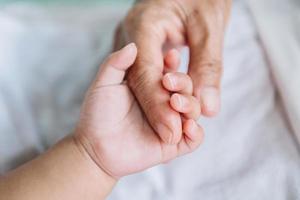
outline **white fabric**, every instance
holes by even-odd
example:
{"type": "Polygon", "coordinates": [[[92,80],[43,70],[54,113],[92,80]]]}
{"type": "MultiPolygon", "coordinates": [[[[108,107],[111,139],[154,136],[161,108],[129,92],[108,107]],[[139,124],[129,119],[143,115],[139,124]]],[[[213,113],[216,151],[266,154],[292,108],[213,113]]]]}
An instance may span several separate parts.
{"type": "Polygon", "coordinates": [[[113,30],[121,16],[126,12],[126,8],[110,7],[95,8],[91,7],[83,8],[73,7],[59,8],[55,7],[48,9],[28,4],[15,4],[0,9],[0,122],[0,174],[33,157],[52,145],[65,135],[71,132],[78,117],[80,105],[87,87],[93,78],[103,57],[110,51],[113,30]]]}
{"type": "MultiPolygon", "coordinates": [[[[247,9],[240,1],[235,4],[225,46],[225,70],[223,82],[223,107],[220,116],[214,119],[200,119],[207,135],[204,144],[194,153],[176,160],[166,165],[157,166],[142,173],[123,178],[111,195],[109,200],[146,200],[150,199],[177,200],[197,200],[201,199],[218,200],[265,200],[300,199],[300,158],[296,143],[283,113],[257,33],[247,9]]],[[[100,59],[104,56],[109,47],[113,28],[123,11],[113,9],[90,8],[80,12],[76,9],[46,10],[24,6],[3,8],[0,13],[0,68],[0,170],[3,172],[40,152],[71,131],[76,121],[83,94],[95,72],[100,59]],[[23,156],[27,151],[29,156],[23,156]]]]}
{"type": "Polygon", "coordinates": [[[251,0],[249,4],[257,26],[269,59],[271,63],[272,71],[275,77],[282,98],[283,98],[288,115],[299,142],[300,142],[300,78],[299,80],[300,72],[300,57],[299,59],[300,51],[300,1],[296,0],[251,0]]]}

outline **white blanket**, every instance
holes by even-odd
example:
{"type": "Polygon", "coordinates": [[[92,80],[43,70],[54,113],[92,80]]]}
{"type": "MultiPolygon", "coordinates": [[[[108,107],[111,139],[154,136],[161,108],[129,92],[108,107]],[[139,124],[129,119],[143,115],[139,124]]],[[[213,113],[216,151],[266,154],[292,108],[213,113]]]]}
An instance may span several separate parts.
{"type": "Polygon", "coordinates": [[[300,1],[296,0],[251,0],[249,4],[264,46],[271,65],[274,76],[282,98],[293,129],[300,143],[300,73],[300,1]]]}
{"type": "MultiPolygon", "coordinates": [[[[232,19],[227,33],[225,49],[225,70],[223,82],[223,107],[220,116],[214,119],[201,119],[200,123],[205,127],[206,139],[202,146],[194,153],[176,160],[166,165],[157,166],[142,173],[130,176],[121,180],[109,199],[114,200],[151,200],[155,199],[168,200],[197,200],[201,199],[218,200],[265,200],[300,199],[300,158],[297,146],[279,100],[275,86],[254,24],[247,8],[243,2],[237,0],[233,9],[232,19]]],[[[101,59],[108,51],[114,26],[124,12],[116,8],[75,8],[47,9],[17,4],[1,9],[0,14],[0,126],[0,171],[4,172],[46,149],[70,131],[76,122],[83,95],[94,74],[101,59]]]]}

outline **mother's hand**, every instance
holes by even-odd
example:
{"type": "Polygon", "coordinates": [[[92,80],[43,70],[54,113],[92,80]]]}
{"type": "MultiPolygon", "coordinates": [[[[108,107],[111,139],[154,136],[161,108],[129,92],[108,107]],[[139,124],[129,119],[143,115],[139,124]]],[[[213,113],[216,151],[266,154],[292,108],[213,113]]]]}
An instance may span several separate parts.
{"type": "Polygon", "coordinates": [[[180,140],[182,131],[180,120],[180,115],[169,107],[168,102],[170,94],[162,88],[160,80],[162,79],[164,64],[164,50],[175,47],[188,46],[190,50],[190,60],[188,72],[193,81],[194,87],[194,94],[200,101],[203,115],[208,116],[214,116],[219,112],[220,106],[220,84],[222,72],[222,55],[224,31],[227,23],[231,4],[231,0],[140,0],[129,12],[127,16],[117,31],[115,47],[117,48],[125,43],[136,42],[139,52],[135,64],[129,72],[128,77],[129,84],[143,109],[151,125],[159,134],[162,139],[167,143],[171,137],[171,143],[176,143],[180,140]]]}

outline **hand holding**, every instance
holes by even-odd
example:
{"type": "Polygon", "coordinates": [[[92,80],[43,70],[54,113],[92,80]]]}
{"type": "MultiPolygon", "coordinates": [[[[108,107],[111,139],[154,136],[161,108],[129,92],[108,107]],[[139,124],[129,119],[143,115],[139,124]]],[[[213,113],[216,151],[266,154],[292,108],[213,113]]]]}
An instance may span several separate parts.
{"type": "Polygon", "coordinates": [[[160,136],[162,140],[171,144],[177,144],[181,138],[181,130],[180,115],[168,106],[170,95],[161,85],[161,81],[164,71],[164,54],[173,48],[180,48],[186,45],[190,48],[190,60],[188,72],[193,82],[193,95],[197,97],[203,115],[209,117],[214,116],[220,111],[220,85],[222,73],[222,54],[224,33],[230,12],[231,0],[140,0],[129,12],[127,16],[117,29],[115,44],[116,48],[127,43],[132,42],[136,43],[139,50],[136,61],[128,74],[128,84],[142,108],[150,124],[160,136]],[[168,140],[171,136],[172,140],[168,140]]]}
{"type": "MultiPolygon", "coordinates": [[[[96,164],[108,174],[116,179],[126,175],[140,171],[158,164],[163,163],[194,150],[200,145],[203,136],[203,132],[200,126],[192,119],[185,119],[183,123],[183,135],[178,144],[170,145],[162,141],[155,131],[148,122],[137,101],[131,92],[127,84],[123,82],[126,70],[135,62],[137,51],[135,44],[130,44],[121,50],[113,54],[103,63],[95,80],[88,91],[82,107],[81,117],[75,132],[75,137],[79,144],[81,144],[96,164]]],[[[182,113],[188,117],[195,116],[193,109],[194,101],[188,94],[191,90],[192,81],[180,74],[172,73],[164,77],[163,81],[165,86],[178,94],[173,94],[172,98],[168,100],[172,104],[171,108],[177,113],[182,113]],[[175,85],[171,86],[168,80],[171,76],[175,85]]]]}

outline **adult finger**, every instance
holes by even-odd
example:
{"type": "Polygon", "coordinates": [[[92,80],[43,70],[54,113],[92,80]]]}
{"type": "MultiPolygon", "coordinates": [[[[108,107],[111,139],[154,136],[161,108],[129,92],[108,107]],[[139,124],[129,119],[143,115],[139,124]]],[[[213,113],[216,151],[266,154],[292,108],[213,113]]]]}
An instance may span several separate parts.
{"type": "Polygon", "coordinates": [[[148,120],[152,127],[158,134],[165,143],[172,144],[178,143],[180,141],[182,134],[182,127],[180,114],[172,109],[169,104],[170,94],[162,87],[161,80],[163,75],[164,61],[162,47],[164,40],[164,33],[157,33],[157,30],[151,30],[147,29],[146,31],[143,29],[134,37],[134,41],[137,45],[138,49],[138,55],[134,66],[129,70],[128,79],[129,85],[139,102],[148,120]]]}
{"type": "Polygon", "coordinates": [[[194,85],[194,95],[200,100],[203,113],[206,116],[214,116],[220,111],[220,86],[222,74],[222,56],[224,32],[227,20],[227,7],[228,1],[212,1],[211,3],[207,3],[206,11],[202,10],[202,12],[194,12],[192,16],[188,19],[187,30],[188,43],[190,50],[190,56],[189,75],[192,77],[194,85]]]}

